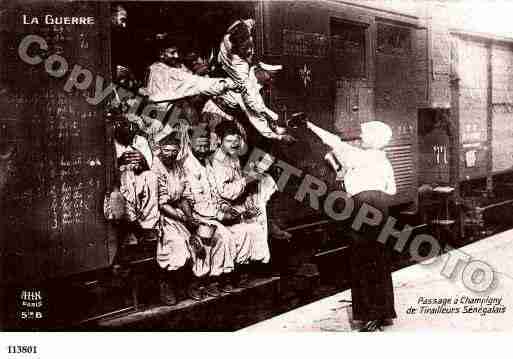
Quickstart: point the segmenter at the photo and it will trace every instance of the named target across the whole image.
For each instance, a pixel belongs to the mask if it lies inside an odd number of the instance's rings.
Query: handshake
[[[302,128],[306,128],[307,118],[306,114],[303,112],[299,112],[291,115],[291,117],[287,122],[287,127],[297,129]]]

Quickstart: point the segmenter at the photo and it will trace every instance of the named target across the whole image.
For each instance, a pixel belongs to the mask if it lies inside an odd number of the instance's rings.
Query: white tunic
[[[184,167],[186,174],[186,188],[184,194],[191,203],[195,213],[202,222],[212,224],[216,226],[216,231],[214,235],[217,242],[216,247],[211,249],[210,275],[216,275],[233,271],[235,264],[242,264],[248,262],[251,251],[251,239],[248,234],[248,228],[242,224],[237,224],[229,226],[223,225],[216,219],[220,209],[221,203],[221,198],[217,190],[215,175],[209,160],[207,160],[204,167],[191,153],[185,161]]]
[[[253,218],[244,221],[240,225],[248,234],[251,241],[251,247],[248,259],[252,261],[260,261],[264,263],[268,262],[270,258],[270,254],[268,242],[268,234],[266,205],[273,193],[277,190],[277,186],[271,176],[264,175],[258,184],[257,189],[254,193],[245,193],[246,185],[246,181],[242,175],[239,159],[227,155],[219,148],[214,155],[212,161],[219,193],[224,200],[231,204],[237,203],[234,207],[236,210],[243,211],[249,206],[253,206],[259,209],[259,215]]]
[[[274,121],[278,121],[278,115],[266,106],[260,93],[261,87],[256,78],[254,73],[255,67],[251,67],[247,61],[236,54],[232,52],[232,46],[229,38],[230,34],[226,34],[221,42],[218,60],[222,68],[234,82],[240,85],[244,89],[241,94],[230,91],[220,96],[227,106],[234,108],[238,105],[245,113],[252,124],[264,137],[281,139],[282,136],[277,134],[270,128],[264,115],[265,113]],[[250,30],[254,25],[254,20],[249,19],[244,21]],[[236,21],[231,27],[235,26],[240,21]]]
[[[149,95],[150,100],[155,101],[176,100],[198,95],[216,96],[224,92],[226,88],[226,80],[217,78],[210,78],[196,75],[189,71],[184,66],[176,67],[172,67],[160,62],[150,65],[150,71],[146,90]]]
[[[160,223],[162,234],[162,238],[158,241],[157,248],[157,262],[161,268],[172,270],[176,270],[184,266],[187,260],[191,257],[191,253],[189,249],[189,243],[190,233],[183,223],[173,218],[167,216],[161,212],[160,219]],[[175,207],[177,202],[182,198],[185,186],[185,181],[183,175],[178,171],[171,171],[166,168],[158,158],[155,158],[153,165],[152,170],[158,178],[159,205],[166,204]]]

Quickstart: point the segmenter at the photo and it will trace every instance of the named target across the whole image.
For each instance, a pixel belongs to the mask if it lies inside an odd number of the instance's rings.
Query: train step
[[[159,328],[166,330],[218,330],[231,326],[228,322],[241,317],[247,309],[248,301],[254,306],[256,301],[268,311],[275,303],[279,296],[280,290],[280,277],[274,276],[273,277],[259,278],[252,279],[244,288],[238,288],[230,293],[224,293],[217,297],[208,297],[202,300],[185,299],[173,306],[168,306],[155,303],[147,304],[142,304],[130,311],[97,318],[92,318],[79,324],[79,327],[84,328],[90,327],[96,330],[143,329]],[[251,320],[247,314],[247,320]],[[239,321],[243,323],[244,319]]]

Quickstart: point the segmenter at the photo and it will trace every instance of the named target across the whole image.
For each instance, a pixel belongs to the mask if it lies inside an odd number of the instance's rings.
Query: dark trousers
[[[352,245],[350,264],[351,270],[351,286],[353,319],[364,321],[395,318],[393,286],[390,265],[390,248],[377,241],[381,226],[370,226],[364,223],[359,231],[350,230]],[[379,210],[383,215],[384,222],[388,215],[388,195],[379,191],[364,191],[352,197],[355,203],[354,217],[356,216],[360,207],[365,203]]]

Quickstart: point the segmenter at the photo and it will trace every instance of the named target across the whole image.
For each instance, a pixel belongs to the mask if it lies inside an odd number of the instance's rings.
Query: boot
[[[251,276],[251,271],[253,267],[252,264],[244,264],[246,265],[242,265],[238,268],[236,273],[234,273],[233,277],[234,279],[233,284],[235,287],[242,288],[250,288],[252,283]]]
[[[372,321],[367,321],[359,331],[362,332],[372,332],[381,331],[383,330],[381,321],[379,320],[370,320]]]
[[[177,301],[175,291],[173,286],[169,281],[165,279],[161,279],[160,282],[160,299],[163,304],[170,306],[172,306],[176,305]]]
[[[175,278],[174,271],[169,271],[163,270],[161,273],[159,285],[160,293],[160,299],[163,304],[170,306],[176,305],[177,299],[175,289],[176,283]]]
[[[218,297],[222,295],[221,291],[218,289],[218,285],[216,282],[217,277],[211,277],[208,281],[208,282],[205,286],[204,292],[209,296],[214,297]]]
[[[219,278],[219,289],[221,292],[228,293],[232,293],[235,289],[233,285],[233,273],[224,273],[226,274],[222,274]]]
[[[188,267],[185,266],[175,271],[175,290],[178,302],[185,299],[190,298],[189,291],[190,283],[194,282],[196,278]]]
[[[200,301],[204,299],[204,295],[200,289],[200,279],[198,278],[193,278],[190,283],[187,287],[187,296],[191,299],[198,301]]]

